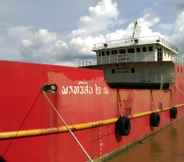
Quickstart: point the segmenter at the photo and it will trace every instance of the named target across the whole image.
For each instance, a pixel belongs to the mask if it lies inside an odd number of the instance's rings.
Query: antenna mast
[[[138,24],[138,23],[137,19],[134,23],[134,26],[132,36],[133,41],[135,38],[135,36]]]

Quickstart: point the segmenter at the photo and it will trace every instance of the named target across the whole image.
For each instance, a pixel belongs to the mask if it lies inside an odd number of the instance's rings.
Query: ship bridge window
[[[103,50],[102,52],[102,56],[105,56],[105,54]]]
[[[153,51],[153,47],[151,45],[149,48],[150,53],[151,52]]]
[[[140,52],[141,51],[139,47],[137,47],[136,50],[136,52]]]
[[[108,51],[106,51],[106,55],[109,56],[110,54],[110,52]]]
[[[142,50],[144,51],[142,52],[147,52],[147,48],[145,47],[144,46]]]
[[[116,73],[115,72],[115,69],[112,69],[112,74]]]
[[[129,48],[128,51],[128,53],[135,53],[135,49],[133,48]]]
[[[97,52],[98,56],[101,56],[101,52],[99,51]]]
[[[131,68],[131,73],[135,73],[135,68]]]
[[[120,48],[119,53],[122,54],[126,53],[126,50],[125,49],[121,49]]]
[[[112,50],[112,54],[117,54],[117,50]]]

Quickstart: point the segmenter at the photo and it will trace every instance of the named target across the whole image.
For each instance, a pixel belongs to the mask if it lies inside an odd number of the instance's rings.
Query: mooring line
[[[62,122],[63,122],[65,126],[68,130],[70,134],[81,149],[82,151],[86,156],[90,162],[93,162],[93,160],[84,147],[80,142],[79,140],[71,129],[68,124],[64,119],[60,112],[58,111],[56,107],[52,102],[45,91],[43,91],[43,94],[50,105],[52,109],[57,115]]]
[[[35,98],[34,98],[32,103],[29,107],[27,112],[26,112],[24,117],[22,121],[21,121],[17,131],[16,131],[15,135],[15,139],[19,136],[19,132],[21,132],[21,128],[22,128],[26,120],[32,111],[34,107],[34,106],[36,103],[36,102],[40,95],[41,94],[40,91],[36,94]],[[9,142],[6,149],[5,150],[3,154],[5,156],[8,152],[14,141],[15,140],[13,140]]]

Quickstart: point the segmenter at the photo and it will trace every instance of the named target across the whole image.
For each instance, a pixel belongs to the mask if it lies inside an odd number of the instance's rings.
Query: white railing
[[[106,56],[98,58],[97,62],[95,59],[85,59],[78,61],[78,65],[81,67],[91,66],[100,65],[108,64],[121,63],[139,62],[157,62],[158,60],[157,58],[153,57],[155,55],[146,55],[142,56],[139,54],[131,54],[127,55],[122,55],[108,56],[108,57]],[[178,55],[174,56],[168,60],[163,61],[163,62],[167,62],[170,61],[177,64],[184,64],[184,55]],[[105,57],[107,58],[104,58]]]
[[[97,65],[97,61],[93,59],[85,59],[78,61],[78,66],[80,67],[93,66]]]
[[[97,64],[101,65],[102,64],[106,64],[121,63],[136,62],[152,62],[156,61],[156,57],[155,59],[154,55],[145,55],[145,54],[141,56],[140,54],[131,54],[127,55],[121,55],[109,56],[105,58],[107,59],[101,58],[103,57],[99,58],[98,57]]]
[[[100,64],[109,64],[118,63],[135,62],[152,62],[157,61],[156,55],[154,53],[150,53],[149,52],[145,53],[132,53],[126,54],[128,53],[123,54],[119,54],[106,56],[97,56],[97,63]]]
[[[180,64],[184,64],[184,54],[180,55],[182,54],[178,55],[175,57],[175,63]]]
[[[94,51],[103,49],[108,48],[114,48],[127,46],[136,45],[142,45],[147,44],[160,43],[167,47],[172,49],[176,51],[178,50],[166,40],[159,36],[151,36],[149,37],[142,37],[131,39],[133,38],[121,39],[117,40],[107,41],[103,43],[101,43],[95,44],[92,50]]]

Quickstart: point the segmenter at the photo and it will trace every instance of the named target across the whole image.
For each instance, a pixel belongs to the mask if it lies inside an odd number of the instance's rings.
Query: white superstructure
[[[127,39],[116,40],[112,41],[108,41],[94,45],[93,50],[96,54],[96,65],[90,67],[97,68],[104,68],[104,75],[105,79],[110,86],[113,87],[147,88],[168,89],[170,85],[175,82],[175,64],[178,60],[178,56],[177,51],[173,46],[164,39],[159,36],[145,37],[138,37],[136,32],[137,30],[137,21],[134,25],[134,30],[132,36]]]
[[[165,61],[173,61],[173,63],[176,59],[177,50],[170,45],[167,41],[162,38],[158,36],[153,36],[155,37],[148,37],[132,38],[120,40],[105,42],[106,43],[95,44],[93,50],[94,51],[96,52],[97,62],[98,65],[109,64],[117,63],[134,62],[155,62],[160,61],[158,62]]]

